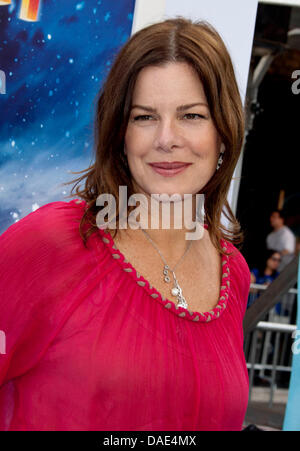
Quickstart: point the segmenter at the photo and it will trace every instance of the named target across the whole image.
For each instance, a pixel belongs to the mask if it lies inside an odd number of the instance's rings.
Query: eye
[[[188,113],[183,116],[186,117],[188,119],[192,119],[192,120],[201,118],[205,119],[205,116],[195,113]]]
[[[153,117],[149,115],[139,115],[137,116],[136,116],[132,119],[135,121],[145,121],[150,120],[148,119]]]

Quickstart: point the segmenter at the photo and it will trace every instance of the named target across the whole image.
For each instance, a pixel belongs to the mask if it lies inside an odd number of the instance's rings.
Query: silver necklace
[[[171,294],[177,298],[177,305],[186,309],[188,308],[187,303],[182,293],[182,290],[179,284],[175,274],[175,269],[182,260],[187,253],[190,248],[192,244],[193,240],[190,240],[190,242],[184,253],[181,257],[176,264],[173,269],[168,265],[164,257],[161,252],[157,246],[153,241],[145,230],[141,228],[146,237],[156,250],[159,254],[164,264],[163,272],[163,276],[164,282],[169,283],[171,280],[169,274],[170,270],[173,277],[173,287],[171,290]]]

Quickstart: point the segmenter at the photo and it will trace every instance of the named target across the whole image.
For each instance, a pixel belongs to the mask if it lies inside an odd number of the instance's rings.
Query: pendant
[[[169,267],[170,266],[166,265],[165,264],[163,272],[164,276],[164,280],[167,284],[168,283],[170,282],[170,278],[168,274]]]
[[[176,287],[174,287],[171,291],[172,295],[174,296],[178,296],[178,295],[180,292],[180,290]]]
[[[180,307],[187,309],[188,309],[188,306],[186,301],[185,298],[181,297],[183,298],[179,298],[181,299],[179,300],[177,305]]]
[[[171,270],[173,275],[174,282],[174,286],[171,290],[171,294],[175,297],[177,298],[177,306],[180,307],[187,309],[188,307],[187,303],[185,299],[182,294],[182,290],[178,282],[174,271]],[[168,283],[170,282],[169,272],[168,272],[170,268],[168,265],[164,265],[163,273],[165,282]]]
[[[182,294],[182,290],[180,286],[177,281],[175,273],[173,272],[174,283],[174,287],[172,288],[171,292],[173,296],[177,297],[177,305],[180,307],[187,309],[188,307],[187,303],[185,299]]]

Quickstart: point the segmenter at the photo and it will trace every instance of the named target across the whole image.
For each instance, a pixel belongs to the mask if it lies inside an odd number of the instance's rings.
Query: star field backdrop
[[[72,185],[65,186],[61,184],[77,177],[69,171],[79,171],[88,167],[93,159],[93,125],[97,94],[115,55],[131,34],[134,5],[134,0],[95,0],[83,1],[61,0],[0,0],[0,234],[12,224],[44,204],[54,201],[67,200]]]

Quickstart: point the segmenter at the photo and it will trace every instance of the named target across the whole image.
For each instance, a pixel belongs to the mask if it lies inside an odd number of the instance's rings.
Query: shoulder
[[[24,217],[17,222],[11,225],[0,237],[0,243],[7,241],[11,242],[11,241],[20,239],[24,246],[28,240],[32,239],[34,244],[35,243],[46,240],[48,241],[52,239],[59,240],[67,237],[71,232],[76,233],[82,216],[84,212],[85,203],[79,203],[74,200],[69,202],[61,201],[52,202],[44,205],[35,210]]]
[[[243,255],[232,243],[226,242],[227,249],[230,253],[228,258],[230,271],[230,282],[231,290],[235,291],[237,297],[247,304],[251,280],[251,275],[249,267]]]
[[[38,208],[34,211],[28,214],[21,219],[10,226],[7,230],[11,231],[19,229],[21,227],[25,227],[30,225],[38,226],[36,225],[46,226],[46,224],[52,225],[61,223],[62,221],[67,222],[82,214],[84,210],[85,206],[85,202],[75,199],[68,202],[66,201],[55,201],[44,205]]]
[[[81,218],[84,212],[85,204],[78,204],[73,200],[69,202],[59,201],[46,204],[13,224],[0,236],[0,263],[1,271],[13,269],[15,278],[19,274],[30,278],[32,274],[41,275],[42,270],[45,273],[54,271],[54,268],[58,266],[58,262],[63,263],[74,260],[78,261],[87,254],[79,229]],[[24,269],[20,272],[16,266],[17,260]]]
[[[240,266],[242,271],[245,271],[246,273],[250,273],[249,267],[244,257],[240,251],[231,243],[227,241],[226,240],[225,245],[229,253],[229,257],[230,263],[234,266]]]
[[[230,253],[229,258],[230,264],[234,270],[238,272],[242,277],[243,280],[248,280],[250,277],[250,270],[248,265],[244,257],[240,251],[232,244],[231,243],[227,243],[227,248]]]
[[[289,227],[285,226],[283,226],[282,231],[284,232],[282,232],[285,236],[295,238],[295,235],[294,234]]]

